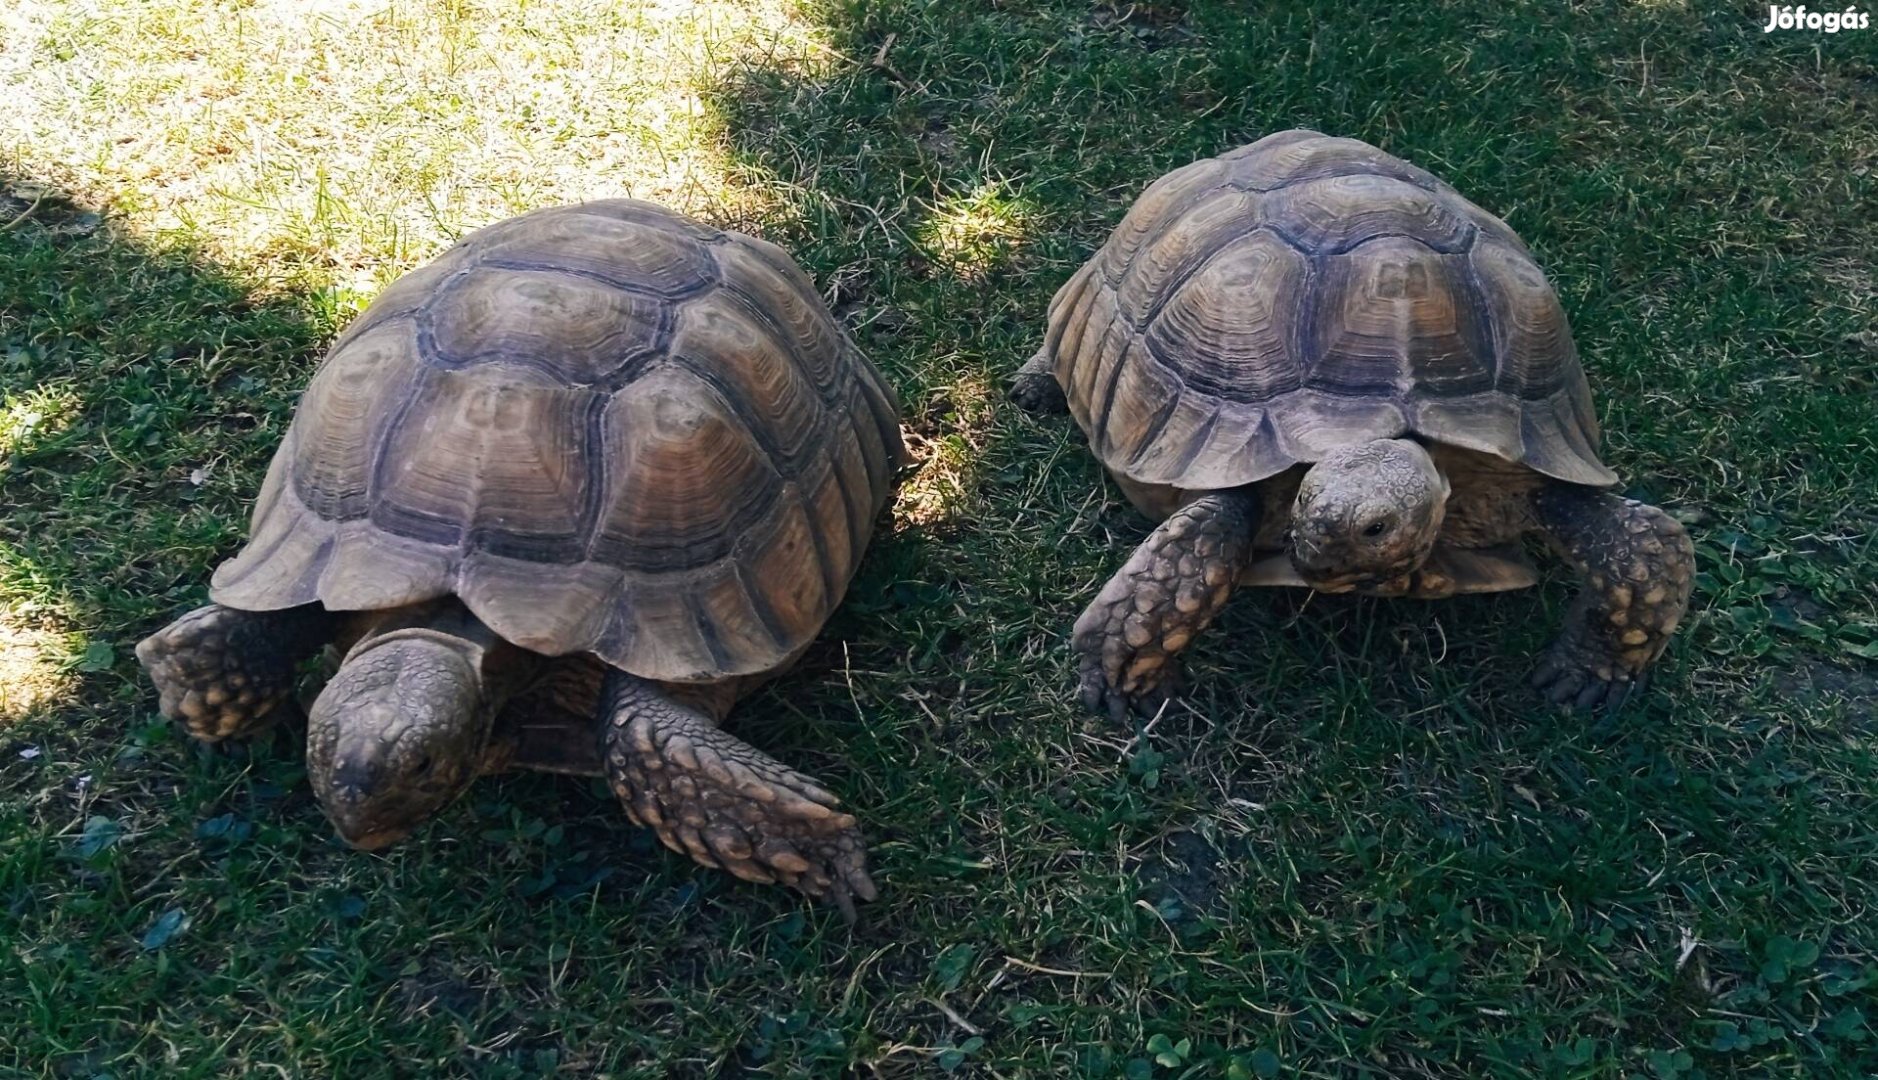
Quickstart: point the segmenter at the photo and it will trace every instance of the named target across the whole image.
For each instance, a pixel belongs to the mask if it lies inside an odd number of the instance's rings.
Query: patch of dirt
[[[1191,41],[1195,35],[1186,25],[1187,11],[1185,2],[1128,2],[1124,0],[1108,0],[1093,6],[1087,24],[1098,30],[1119,30],[1132,36],[1149,52]]]
[[[1849,668],[1819,660],[1801,659],[1776,671],[1773,676],[1773,685],[1781,694],[1809,704],[1842,703],[1849,718],[1862,725],[1870,724],[1878,708],[1878,672],[1869,666]]]
[[[945,165],[954,165],[960,162],[959,139],[952,133],[950,123],[943,117],[934,116],[927,118],[915,140],[923,150]]]
[[[1217,910],[1226,877],[1224,861],[1243,854],[1237,842],[1227,841],[1227,851],[1218,850],[1202,836],[1192,831],[1182,830],[1167,835],[1158,854],[1144,860],[1139,870],[1139,878],[1150,901],[1172,921],[1180,922]]]
[[[1822,616],[1831,615],[1831,609],[1818,601],[1807,591],[1797,586],[1783,584],[1776,587],[1774,594],[1768,602],[1770,608],[1790,618],[1800,621],[1818,623]]]
[[[68,195],[56,188],[21,179],[0,182],[0,231],[11,231],[29,227],[43,234],[58,237],[81,237],[96,231],[102,222],[102,214],[74,204]]]
[[[409,1015],[423,1015],[442,1010],[461,1019],[475,1019],[485,1012],[494,994],[494,989],[470,985],[427,963],[422,973],[405,977],[398,983],[398,993]]]

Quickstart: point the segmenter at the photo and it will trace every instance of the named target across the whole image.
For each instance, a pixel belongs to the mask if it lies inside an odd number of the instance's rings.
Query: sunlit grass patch
[[[0,603],[0,724],[8,724],[60,699],[72,689],[76,681],[71,664],[72,636],[56,628],[65,621],[42,605],[31,601],[16,599]]]
[[[992,432],[995,405],[1000,395],[982,377],[969,377],[933,394],[926,405],[926,416],[913,418],[906,433],[908,452],[916,471],[899,485],[894,512],[897,520],[917,526],[932,526],[983,507],[976,479],[977,463]]]
[[[974,280],[1007,258],[1031,233],[1038,215],[1034,206],[999,183],[985,183],[964,194],[948,196],[937,203],[917,234],[927,253],[945,270],[966,280]]]
[[[716,124],[698,97],[704,74],[753,56],[810,69],[824,54],[785,0],[597,4],[581,0],[495,0],[482,4],[273,0],[237,5],[158,0],[135,4],[23,0],[0,14],[0,32],[11,45],[0,53],[0,150],[86,197],[116,206],[136,230],[183,233],[217,259],[252,268],[259,276],[335,288],[359,300],[469,229],[522,211],[560,202],[624,195],[652,199],[707,217],[752,217],[749,193],[727,178]]]
[[[27,452],[35,445],[59,434],[71,424],[81,407],[78,396],[69,385],[53,384],[36,387],[19,393],[0,393],[0,469],[14,454]]]

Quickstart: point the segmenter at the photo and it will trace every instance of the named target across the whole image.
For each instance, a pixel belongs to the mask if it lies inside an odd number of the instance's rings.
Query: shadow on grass
[[[138,697],[128,644],[201,590],[204,568],[244,532],[252,462],[265,460],[282,431],[317,344],[329,330],[316,297],[264,287],[206,259],[183,239],[133,237],[106,208],[82,206],[51,183],[0,168],[0,268],[0,386],[10,418],[0,455],[6,513],[0,517],[0,588],[13,611],[26,610],[61,633],[61,647],[46,662],[84,674],[82,688],[69,702],[82,716],[110,701],[122,705]]]

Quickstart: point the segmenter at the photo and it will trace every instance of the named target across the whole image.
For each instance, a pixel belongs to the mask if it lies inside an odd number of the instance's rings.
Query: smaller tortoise
[[[1546,539],[1587,581],[1533,679],[1552,702],[1616,708],[1642,684],[1690,602],[1694,551],[1683,528],[1660,509],[1608,493],[1617,477],[1598,460],[1599,431],[1586,379],[1556,295],[1524,245],[1506,225],[1430,174],[1362,142],[1294,129],[1167,174],[1142,194],[1104,246],[1052,299],[1044,347],[1018,373],[1010,396],[1029,412],[1070,412],[1118,486],[1140,510],[1161,523],[1076,622],[1083,703],[1113,713],[1159,707],[1176,676],[1175,656],[1219,613],[1236,585],[1302,585],[1325,591],[1428,598],[1520,588],[1537,580],[1519,545],[1530,534]]]
[[[858,825],[825,789],[719,728],[734,702],[799,658],[843,597],[890,492],[901,449],[895,393],[831,317],[810,282],[781,249],[745,235],[714,230],[645,202],[614,200],[537,211],[483,228],[387,288],[334,345],[307,388],[256,501],[248,545],[214,572],[210,603],[138,644],[164,711],[205,743],[252,735],[283,710],[300,663],[331,643],[344,657],[308,716],[308,770],[324,809],[346,841],[369,850],[397,841],[459,794],[479,773],[513,766],[605,775],[634,820],[654,828],[666,846],[751,881],[780,882],[843,907],[874,895]]]

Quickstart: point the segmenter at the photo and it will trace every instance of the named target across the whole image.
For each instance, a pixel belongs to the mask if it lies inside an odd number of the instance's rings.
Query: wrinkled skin
[[[1365,442],[1333,450],[1305,472],[1292,511],[1290,559],[1301,577],[1313,587],[1326,592],[1362,591],[1403,591],[1405,578],[1424,564],[1440,535],[1450,488],[1447,481],[1424,448],[1409,439],[1390,439]]]
[[[405,629],[369,639],[354,649],[320,695],[309,716],[307,761],[314,790],[330,820],[346,843],[361,850],[379,850],[403,838],[462,793],[478,774],[489,740],[494,714],[484,696],[477,645],[451,635],[422,629]]]

